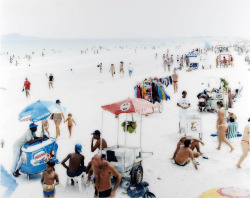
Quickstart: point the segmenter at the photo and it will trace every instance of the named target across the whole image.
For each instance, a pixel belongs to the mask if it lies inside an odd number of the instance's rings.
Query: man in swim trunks
[[[94,172],[95,180],[95,193],[94,198],[105,197],[115,197],[115,194],[118,187],[120,183],[122,178],[120,174],[115,168],[112,164],[102,159],[101,155],[100,154],[96,154],[93,158],[93,162],[88,174],[88,185],[90,182],[91,176]],[[116,178],[116,183],[113,189],[112,190],[111,179],[111,175]]]
[[[86,167],[84,165],[84,159],[85,159],[83,155],[81,155],[82,151],[82,147],[81,144],[76,144],[75,147],[75,153],[71,153],[61,162],[62,166],[64,166],[67,170],[67,175],[70,177],[75,177],[79,176],[84,172],[86,171]],[[68,159],[69,161],[69,165],[68,167],[65,163]],[[73,187],[74,183],[74,181],[72,178],[71,180],[71,184]]]
[[[26,94],[26,98],[30,97],[30,92],[29,94],[30,90],[30,87],[31,83],[29,82],[27,78],[25,78],[24,86],[23,87],[23,92],[24,90]]]
[[[201,141],[197,139],[193,138],[189,138],[187,137],[183,134],[182,133],[181,138],[177,144],[177,147],[175,151],[172,159],[173,159],[177,156],[176,155],[180,149],[182,145],[183,146],[184,145],[184,141],[186,140],[190,140],[191,142],[190,148],[193,152],[196,147],[197,152],[201,155],[202,155],[202,154],[200,150],[200,146],[199,144],[200,142],[203,146],[205,144]],[[196,156],[195,154],[194,156]]]
[[[249,145],[250,141],[250,117],[248,120],[248,123],[245,128],[243,136],[241,142],[242,152],[242,156],[241,156],[237,165],[238,168],[241,168],[241,164],[247,156],[248,154],[249,151],[250,153],[250,143]]]
[[[179,77],[177,73],[176,74],[176,69],[174,69],[174,72],[172,76],[173,83],[174,89],[174,93],[177,93],[178,91],[178,79]]]
[[[92,134],[93,135],[91,145],[91,152],[94,152],[97,148],[100,149],[101,144],[101,140],[100,136],[101,134],[99,130],[95,130]],[[105,139],[102,138],[102,150],[106,148],[107,148],[107,144],[105,140]],[[96,140],[95,146],[94,144],[94,140]]]
[[[177,164],[179,166],[183,166],[187,165],[190,161],[190,159],[191,159],[196,170],[198,170],[197,164],[194,158],[195,157],[201,156],[200,155],[200,153],[192,151],[190,148],[191,140],[188,139],[184,141],[184,146],[181,146],[181,147],[178,152],[175,158],[174,157],[175,164]]]
[[[49,160],[47,163],[46,169],[43,173],[42,176],[41,181],[43,188],[43,190],[44,198],[47,197],[55,197],[55,186],[59,184],[59,179],[58,175],[54,170],[55,162],[53,160]],[[56,181],[56,183],[53,182]]]
[[[218,141],[218,146],[217,150],[220,150],[222,142],[226,143],[231,149],[230,153],[231,152],[235,149],[231,146],[231,144],[227,141],[226,137],[226,133],[228,130],[228,125],[226,121],[226,111],[223,107],[223,105],[222,101],[218,101],[217,104],[217,106],[219,110],[217,114],[218,117],[217,118],[216,128],[218,133],[218,137],[219,143]]]

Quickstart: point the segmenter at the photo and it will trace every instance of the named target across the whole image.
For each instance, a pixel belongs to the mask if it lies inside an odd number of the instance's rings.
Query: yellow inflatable
[[[199,198],[250,198],[250,191],[248,190],[236,188],[230,187],[228,188],[214,188],[207,191],[202,194]]]

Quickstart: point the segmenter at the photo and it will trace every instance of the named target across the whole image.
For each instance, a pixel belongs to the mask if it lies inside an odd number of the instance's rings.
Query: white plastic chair
[[[82,180],[83,172],[82,174],[76,177],[69,177],[68,175],[65,183],[64,190],[62,191],[65,191],[67,187],[67,186],[71,180],[72,178],[74,181],[75,186],[77,182],[78,184],[78,188],[80,193],[82,193],[83,189],[82,188]]]

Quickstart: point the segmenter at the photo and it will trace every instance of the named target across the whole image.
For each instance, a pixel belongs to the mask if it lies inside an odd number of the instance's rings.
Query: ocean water
[[[34,51],[35,52],[44,50],[50,50],[54,49],[56,51],[60,50],[64,51],[67,50],[73,53],[75,52],[79,53],[80,50],[91,49],[96,49],[101,46],[108,49],[113,48],[117,48],[121,47],[128,48],[138,48],[149,47],[153,48],[154,47],[167,46],[179,44],[189,42],[205,42],[209,40],[204,38],[188,38],[166,39],[108,39],[38,39],[27,38],[23,39],[2,39],[0,44],[1,52],[9,52],[9,54],[19,54],[21,55],[30,54]]]

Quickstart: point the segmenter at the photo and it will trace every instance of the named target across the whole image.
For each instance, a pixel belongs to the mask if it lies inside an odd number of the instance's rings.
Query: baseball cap
[[[76,151],[80,153],[82,152],[82,145],[80,144],[76,144],[75,147]]]
[[[57,100],[56,101],[57,104],[61,103],[59,99]]]
[[[100,135],[101,134],[99,130],[95,130],[92,134],[93,135]]]
[[[29,128],[34,128],[38,126],[39,125],[34,124],[36,123],[31,123],[29,126]]]

